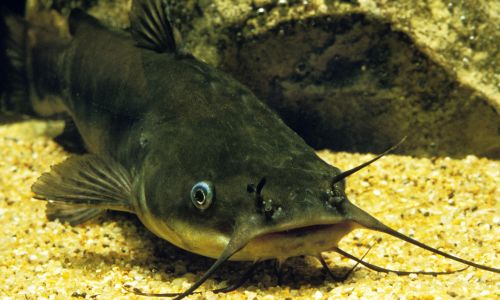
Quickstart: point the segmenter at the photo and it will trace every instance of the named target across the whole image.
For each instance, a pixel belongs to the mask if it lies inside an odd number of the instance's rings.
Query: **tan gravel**
[[[28,122],[0,126],[0,223],[2,230],[0,237],[0,299],[144,299],[124,290],[122,285],[129,284],[146,291],[163,292],[184,290],[204,272],[213,261],[186,253],[153,236],[133,217],[126,214],[110,213],[104,217],[76,227],[45,220],[45,202],[31,199],[30,186],[41,173],[48,170],[51,165],[61,161],[68,155],[44,133],[55,128],[50,123]],[[391,155],[349,179],[347,193],[351,200],[392,227],[421,241],[464,258],[495,267],[500,267],[500,211],[498,203],[500,199],[500,162],[471,156],[462,159],[440,158],[415,158],[398,155]],[[199,289],[204,293],[190,296],[190,299],[396,299],[473,299],[500,299],[500,275],[472,268],[459,273],[434,277],[421,275],[404,276],[377,273],[360,266],[344,283],[335,283],[327,278],[316,260],[295,258],[285,263],[282,286],[277,286],[275,273],[271,265],[260,268],[249,283],[236,291],[223,295],[216,295],[208,290],[224,286],[231,280],[236,280],[249,265],[245,263],[230,263]],[[339,246],[346,251],[361,256],[369,245],[375,244],[365,261],[389,268],[407,270],[449,270],[461,268],[461,264],[447,260],[385,235],[362,230],[358,230],[346,237]],[[319,152],[320,156],[342,169],[347,169],[367,160],[374,155]],[[331,252],[326,258],[334,272],[341,274],[354,263]]]

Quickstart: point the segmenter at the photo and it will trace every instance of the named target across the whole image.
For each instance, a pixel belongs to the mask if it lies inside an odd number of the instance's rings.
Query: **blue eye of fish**
[[[212,183],[207,181],[202,181],[197,183],[192,187],[190,195],[193,203],[195,207],[203,211],[207,209],[211,204],[214,198],[215,191]]]

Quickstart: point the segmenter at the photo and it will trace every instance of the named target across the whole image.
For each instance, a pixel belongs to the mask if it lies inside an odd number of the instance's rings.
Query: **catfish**
[[[445,257],[476,268],[498,273],[500,269],[476,263],[444,252],[422,243],[387,226],[350,202],[345,193],[346,178],[377,160],[394,148],[357,167],[344,172],[320,159],[312,148],[246,87],[228,75],[198,60],[177,45],[165,0],[134,0],[129,17],[131,25],[128,32],[108,29],[93,17],[78,9],[71,10],[68,23],[70,36],[64,37],[9,15],[3,17],[7,31],[2,35],[6,62],[1,66],[9,78],[2,91],[1,110],[37,117],[69,116],[67,127],[76,132],[84,144],[86,154],[72,156],[42,175],[32,186],[34,198],[48,201],[46,213],[49,220],[58,220],[76,225],[95,217],[108,209],[135,214],[150,231],[180,248],[197,254],[216,259],[212,266],[189,288],[181,293],[158,294],[137,292],[144,295],[182,298],[192,293],[227,260],[259,262],[269,260],[283,261],[293,256],[315,256],[327,267],[320,253],[327,251],[335,251],[378,271],[392,271],[367,263],[338,248],[339,241],[354,229],[363,228],[383,232]],[[417,273],[434,275],[448,272],[410,272],[394,271],[399,274]]]

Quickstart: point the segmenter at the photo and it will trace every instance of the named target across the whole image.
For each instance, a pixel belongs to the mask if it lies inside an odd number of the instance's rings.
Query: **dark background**
[[[0,7],[4,10],[6,9],[7,11],[20,15],[24,14],[25,6],[25,1],[19,0],[4,0],[0,2]]]

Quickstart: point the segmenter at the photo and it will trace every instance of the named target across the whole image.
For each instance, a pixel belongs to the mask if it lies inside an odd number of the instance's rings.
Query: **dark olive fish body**
[[[235,226],[234,211],[258,211],[255,196],[247,192],[247,184],[255,184],[263,177],[276,174],[268,180],[281,180],[285,182],[309,181],[324,184],[321,191],[326,195],[332,177],[341,172],[318,159],[313,150],[245,87],[233,79],[186,54],[174,52],[157,52],[140,46],[127,34],[109,31],[91,17],[77,10],[72,13],[69,21],[71,40],[61,41],[43,36],[46,32],[34,32],[43,38],[31,50],[33,65],[33,88],[36,92],[31,98],[35,113],[46,116],[63,112],[70,115],[84,141],[89,153],[110,158],[123,167],[136,184],[130,188],[133,195],[115,205],[103,201],[102,206],[136,213],[150,230],[185,249],[217,258],[227,240],[221,239],[219,248],[207,247],[198,241],[204,238],[209,230],[228,231]],[[217,218],[211,210],[200,212],[189,200],[189,192],[194,183],[204,180],[217,183]],[[284,212],[280,213],[281,204],[285,199],[274,198],[272,222],[286,221],[288,216],[315,208],[307,202],[318,202],[318,195],[311,191],[309,196]],[[190,229],[190,240],[184,240],[172,224],[164,224],[165,216],[172,215],[191,226],[199,223],[198,230]],[[302,192],[286,186],[286,193],[296,193],[298,198]],[[241,258],[249,260],[259,257],[256,252]],[[34,192],[42,196],[40,185],[34,185]],[[309,215],[314,216],[318,213],[313,210]],[[265,216],[261,222],[269,223]],[[187,199],[184,204],[175,202]],[[294,226],[291,218],[289,226]],[[265,224],[254,224],[259,227]]]
[[[102,26],[97,20],[78,10],[73,11],[69,19],[70,38],[64,39],[10,17],[6,18],[10,39],[6,42],[10,60],[6,68],[12,79],[3,95],[3,107],[38,116],[68,114],[76,126],[89,154],[74,156],[41,176],[32,188],[36,198],[48,201],[47,217],[76,224],[87,220],[107,209],[136,213],[146,227],[159,236],[186,250],[218,259],[205,275],[179,298],[190,294],[227,259],[258,261],[270,259],[284,260],[290,256],[307,255],[319,257],[322,251],[344,252],[337,248],[338,241],[353,229],[362,227],[385,232],[436,253],[469,265],[495,272],[499,270],[455,257],[420,243],[389,228],[349,202],[344,192],[344,178],[383,156],[343,173],[322,161],[308,145],[244,86],[225,74],[176,49],[165,2],[160,0],[135,0],[131,8],[131,33],[112,31]],[[17,85],[23,87],[26,93],[15,93]],[[26,50],[23,57],[19,49]]]

